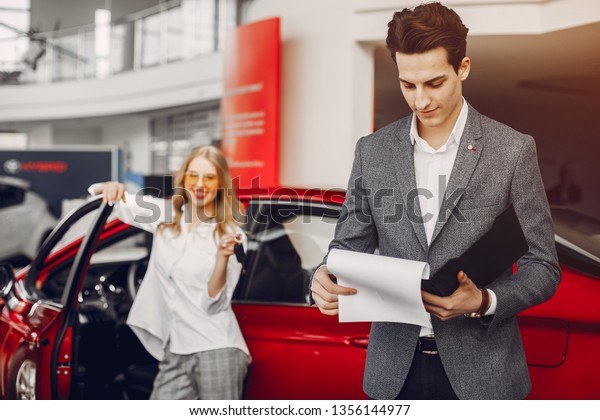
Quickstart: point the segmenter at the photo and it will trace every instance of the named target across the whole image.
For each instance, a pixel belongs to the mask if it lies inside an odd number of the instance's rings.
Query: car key
[[[243,262],[245,259],[246,254],[245,253],[242,243],[238,243],[234,246],[233,250],[235,254],[236,258],[239,263],[243,263]]]

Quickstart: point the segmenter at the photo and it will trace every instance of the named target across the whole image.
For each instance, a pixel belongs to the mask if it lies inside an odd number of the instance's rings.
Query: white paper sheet
[[[343,250],[333,249],[329,254],[327,261],[328,271],[337,277],[339,285],[356,289],[358,294],[349,296],[339,295],[339,322],[377,321],[382,322],[399,322],[431,327],[430,316],[425,310],[421,297],[421,279],[429,277],[429,266],[426,262],[422,262]]]

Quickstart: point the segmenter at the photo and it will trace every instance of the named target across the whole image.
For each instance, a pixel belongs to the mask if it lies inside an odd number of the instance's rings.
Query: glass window
[[[30,24],[30,19],[29,0],[0,0],[0,83],[5,83],[9,84],[18,82],[20,75],[23,70],[23,65],[22,61],[26,54],[28,49],[29,43],[28,33]]]
[[[24,200],[25,193],[23,189],[12,186],[0,184],[0,208],[4,208],[21,204]]]
[[[4,33],[11,37],[18,33],[25,33],[29,30],[30,12],[28,2],[15,2],[11,0],[9,4],[3,4],[0,0],[0,22],[6,23],[0,28],[0,38],[4,37]]]
[[[142,20],[142,63],[142,67],[147,67],[157,65],[160,63],[160,55],[161,51],[160,38],[160,34],[161,14],[156,14],[147,17]]]
[[[29,9],[30,5],[30,0],[0,0],[0,7],[2,8],[6,8],[21,9],[25,10]]]
[[[66,80],[72,80],[77,78],[78,68],[79,63],[85,63],[85,58],[78,55],[78,44],[79,40],[78,35],[68,35],[55,39],[53,51],[54,57],[53,80],[57,81]]]
[[[561,263],[567,266],[595,277],[600,278],[600,220],[588,216],[565,207],[556,207],[551,208],[555,231],[557,238],[557,245],[558,255]]]
[[[97,70],[98,62],[95,50],[95,34],[92,30],[78,35],[78,42],[82,46],[78,50],[77,61],[78,68],[77,66],[78,77],[82,76],[84,78],[93,78],[97,76]],[[81,72],[80,68],[82,68],[83,75],[80,74]]]
[[[209,53],[215,50],[215,45],[217,33],[217,11],[215,8],[215,2],[212,0],[200,0],[196,2],[195,25],[196,30],[194,39],[195,41],[195,53],[199,55]]]
[[[133,22],[126,22],[128,23],[118,24],[111,27],[111,52],[110,56],[111,64],[111,72],[114,74],[133,69],[134,30],[134,26]]]
[[[167,61],[170,62],[180,60],[182,57],[183,35],[184,31],[183,26],[182,7],[171,8],[166,12],[167,16]]]
[[[152,142],[151,146],[152,160],[152,170],[154,174],[164,174],[178,170],[185,157],[192,148],[211,144],[216,145],[220,136],[219,113],[219,103],[204,105],[200,108],[186,108],[180,112],[153,118],[151,124]]]
[[[322,260],[327,251],[329,243],[334,236],[335,224],[339,215],[339,208],[326,206],[321,204],[294,203],[266,204],[259,207],[259,214],[249,214],[257,223],[258,229],[249,239],[247,270],[238,298],[240,300],[256,302],[268,302],[304,304],[308,302],[310,280],[312,273]]]

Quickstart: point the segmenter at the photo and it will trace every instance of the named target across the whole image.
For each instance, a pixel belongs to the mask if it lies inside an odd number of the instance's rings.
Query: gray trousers
[[[159,363],[159,371],[154,381],[152,394],[149,399],[166,400],[189,400],[193,399],[210,400],[233,400],[242,398],[244,381],[251,360],[247,354],[236,348],[227,348],[212,350],[186,355],[172,354],[166,346],[164,359]]]

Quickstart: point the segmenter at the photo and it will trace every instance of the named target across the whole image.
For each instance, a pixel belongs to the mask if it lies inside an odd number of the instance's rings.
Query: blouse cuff
[[[105,183],[103,182],[99,183],[95,183],[88,187],[87,192],[88,190],[89,195],[93,196],[101,194],[102,190],[103,187]]]
[[[224,285],[218,293],[213,297],[211,297],[208,291],[208,287],[206,290],[206,294],[208,302],[210,303],[219,301],[226,287],[226,285]]]

